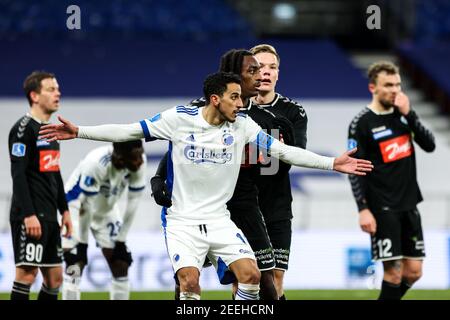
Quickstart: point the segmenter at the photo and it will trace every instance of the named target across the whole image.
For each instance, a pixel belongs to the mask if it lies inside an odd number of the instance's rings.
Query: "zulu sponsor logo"
[[[398,137],[384,141],[379,144],[383,159],[385,163],[393,162],[403,158],[408,157],[412,154],[413,149],[411,144],[409,135],[403,135]]]
[[[44,151],[40,151],[40,171],[43,172],[55,172],[60,170],[59,166],[60,152],[55,150],[46,150]]]

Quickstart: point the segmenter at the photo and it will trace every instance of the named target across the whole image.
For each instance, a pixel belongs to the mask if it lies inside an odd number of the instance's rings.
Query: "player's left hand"
[[[408,96],[402,92],[399,92],[396,96],[394,104],[398,109],[401,114],[406,115],[410,112],[410,102]]]
[[[168,208],[172,206],[171,196],[167,188],[165,181],[161,176],[155,175],[155,176],[151,178],[150,183],[151,185],[152,195],[154,198],[156,203],[161,206]]]
[[[64,228],[66,229],[66,233],[62,236],[66,237],[70,237],[72,234],[73,228],[71,220],[70,213],[67,209],[63,214],[62,216],[61,227],[61,232],[63,232]]]
[[[77,137],[78,133],[78,127],[73,124],[69,121],[65,119],[60,116],[57,117],[62,124],[48,124],[41,127],[39,133],[41,139],[45,139],[49,142],[59,140],[64,140],[73,139]]]
[[[115,242],[115,246],[113,249],[112,259],[113,261],[120,260],[126,262],[130,266],[133,261],[132,256],[130,251],[128,249],[125,242],[117,241]]]
[[[335,157],[333,168],[336,171],[343,173],[352,174],[362,176],[366,175],[366,172],[372,171],[373,167],[371,161],[349,157],[357,151],[357,147],[353,149],[348,151],[336,158]]]

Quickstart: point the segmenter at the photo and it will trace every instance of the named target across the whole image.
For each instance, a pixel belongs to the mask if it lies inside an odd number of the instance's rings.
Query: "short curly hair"
[[[370,65],[367,71],[367,75],[368,77],[369,83],[376,84],[376,81],[379,73],[384,72],[386,72],[388,75],[399,74],[399,70],[398,66],[397,66],[391,62],[387,61],[379,61]]]

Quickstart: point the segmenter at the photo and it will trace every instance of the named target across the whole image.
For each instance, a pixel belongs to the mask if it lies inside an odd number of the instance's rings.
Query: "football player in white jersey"
[[[110,300],[125,300],[129,299],[128,269],[132,262],[132,257],[126,245],[126,239],[140,200],[145,184],[146,159],[141,140],[135,140],[127,142],[119,142],[97,148],[91,151],[78,165],[72,173],[65,186],[67,199],[74,224],[74,231],[71,238],[64,238],[62,243],[66,265],[66,272],[64,277],[62,294],[63,300],[80,300],[79,284],[83,269],[88,262],[87,257],[88,238],[90,229],[108,264],[113,277],[110,289]],[[118,202],[127,188],[127,205],[123,213],[120,211]]]
[[[245,144],[253,142],[270,150],[271,154],[286,162],[294,165],[364,175],[373,168],[369,161],[356,159],[348,156],[357,150],[351,150],[336,158],[320,156],[309,151],[283,144],[267,134],[250,118],[238,112],[242,107],[240,77],[233,74],[219,72],[206,77],[203,89],[207,105],[201,108],[190,106],[180,106],[165,111],[151,118],[133,124],[125,125],[77,126],[59,116],[61,123],[43,126],[40,133],[44,139],[51,141],[78,138],[106,141],[126,141],[145,137],[146,141],[161,139],[169,140],[170,164],[170,171],[167,181],[172,193],[172,204],[163,218],[163,225],[169,257],[180,284],[180,300],[200,300],[199,276],[204,261],[207,255],[217,265],[225,265],[234,273],[238,281],[236,300],[253,300],[258,299],[260,275],[253,252],[243,234],[230,219],[226,204],[233,194],[239,171]]]

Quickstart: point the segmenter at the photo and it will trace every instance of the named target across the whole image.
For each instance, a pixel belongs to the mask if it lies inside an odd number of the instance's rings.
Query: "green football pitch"
[[[287,290],[285,294],[288,300],[375,300],[379,294],[378,290]],[[412,290],[406,294],[404,299],[411,300],[450,300],[450,290]],[[173,300],[173,292],[163,291],[165,292],[131,292],[131,300]],[[231,300],[231,293],[228,291],[204,291],[202,294],[202,299],[207,300]],[[82,300],[108,300],[108,292],[83,292],[81,296]],[[9,293],[0,293],[0,300],[9,299]],[[31,299],[36,299],[37,293],[31,293]]]

